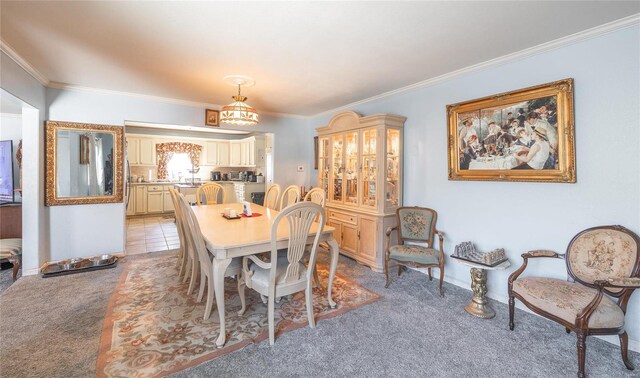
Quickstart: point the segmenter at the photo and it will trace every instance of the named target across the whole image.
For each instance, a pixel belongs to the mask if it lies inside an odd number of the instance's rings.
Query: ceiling
[[[223,76],[234,74],[248,75],[256,79],[256,86],[242,90],[249,104],[262,112],[313,115],[578,32],[640,12],[640,2],[583,1],[433,2],[59,2],[3,1],[0,6],[1,39],[51,82],[222,105],[229,103],[236,89],[223,82]]]

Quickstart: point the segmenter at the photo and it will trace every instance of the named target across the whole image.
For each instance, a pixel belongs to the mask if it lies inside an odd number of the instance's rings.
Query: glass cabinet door
[[[398,206],[400,185],[399,179],[400,171],[399,173],[400,157],[400,131],[396,129],[388,129],[386,137],[387,151],[386,164],[385,207],[394,207]]]
[[[344,199],[344,203],[349,204],[358,204],[358,131],[355,132],[347,133],[345,137],[345,160],[346,164],[345,171],[345,188],[346,194]]]
[[[329,184],[329,155],[328,157],[329,150],[329,142],[328,138],[319,138],[318,143],[318,168],[320,175],[319,174],[318,186],[324,190],[325,196],[327,196],[329,192],[328,190]]]
[[[364,206],[376,207],[376,202],[377,189],[376,186],[377,175],[376,162],[376,142],[377,132],[374,128],[370,130],[364,130],[362,134],[362,195],[361,204]]]
[[[343,151],[344,143],[342,135],[335,135],[332,139],[332,150],[333,170],[332,174],[333,180],[333,191],[330,197],[332,201],[338,202],[342,202],[343,196],[343,186],[342,188],[343,180],[344,166]]]

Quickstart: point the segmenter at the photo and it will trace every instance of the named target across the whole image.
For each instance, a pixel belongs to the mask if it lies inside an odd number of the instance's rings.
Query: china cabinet
[[[388,114],[378,114],[362,117],[354,112],[342,112],[334,116],[327,125],[316,129],[318,133],[318,187],[323,188],[328,195],[327,202],[327,223],[336,229],[334,236],[339,245],[343,254],[353,258],[379,272],[383,271],[384,263],[384,241],[386,228],[395,224],[395,210],[402,205],[402,147],[403,127],[406,117]]]

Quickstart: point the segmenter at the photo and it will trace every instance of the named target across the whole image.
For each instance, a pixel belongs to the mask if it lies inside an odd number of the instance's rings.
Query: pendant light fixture
[[[241,86],[247,87],[254,86],[255,82],[251,77],[240,75],[231,75],[224,78],[225,82],[238,87],[238,94],[232,97],[235,101],[232,103],[223,107],[220,112],[220,122],[227,124],[245,126],[258,124],[258,114],[252,107],[245,103],[247,97],[241,95]]]

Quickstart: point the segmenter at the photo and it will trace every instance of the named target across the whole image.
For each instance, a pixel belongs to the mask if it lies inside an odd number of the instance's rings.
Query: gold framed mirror
[[[124,136],[123,127],[69,122],[47,121],[45,126],[46,132],[46,189],[45,206],[114,203],[123,203]]]

